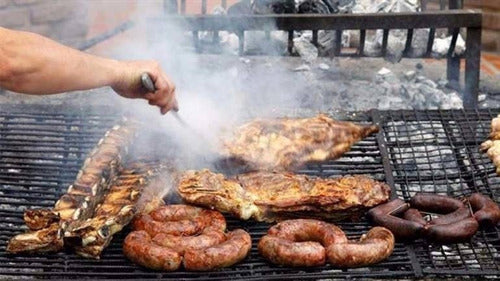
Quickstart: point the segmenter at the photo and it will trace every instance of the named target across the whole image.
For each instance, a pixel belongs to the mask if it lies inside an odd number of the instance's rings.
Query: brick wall
[[[500,52],[500,0],[465,0],[465,5],[469,8],[478,9],[482,10],[483,14],[483,49],[486,51]]]
[[[14,29],[31,31],[71,45],[80,41],[86,37],[88,29],[88,1],[82,0],[0,0],[0,26]]]

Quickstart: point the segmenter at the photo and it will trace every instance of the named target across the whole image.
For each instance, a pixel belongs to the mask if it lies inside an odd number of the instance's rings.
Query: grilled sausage
[[[453,212],[458,209],[466,206],[461,202],[461,201],[448,196],[434,194],[418,193],[410,199],[410,206],[419,210],[441,214],[447,214]]]
[[[275,264],[293,267],[303,267],[320,266],[325,264],[326,257],[325,256],[326,252],[324,247],[320,243],[308,241],[304,242],[295,242],[275,236],[265,235],[260,239],[258,246],[259,253],[269,261]]]
[[[425,225],[427,224],[427,222],[423,217],[419,210],[413,208],[409,208],[403,215],[403,218],[406,220],[418,223],[418,224]]]
[[[448,224],[443,224],[431,225],[425,230],[425,235],[430,241],[441,244],[445,244],[465,242],[469,240],[477,232],[479,225],[475,218],[471,217],[457,222],[452,223]]]
[[[433,225],[438,224],[448,224],[463,220],[469,217],[471,217],[471,214],[469,208],[465,207],[460,207],[462,208],[459,208],[453,212],[445,215],[440,216],[430,221],[429,224]]]
[[[200,235],[194,236],[180,236],[162,233],[155,235],[152,240],[157,244],[166,247],[170,248],[182,255],[184,254],[186,250],[194,250],[201,249],[213,246],[221,243],[226,240],[226,236],[223,232],[214,230],[207,228]]]
[[[424,230],[424,224],[419,223],[412,221],[406,220],[395,216],[389,215],[372,215],[371,220],[377,225],[384,227],[390,230],[398,239],[406,241],[410,241],[419,238]]]
[[[127,258],[138,264],[155,270],[172,271],[177,270],[180,266],[182,259],[178,253],[168,248],[160,246],[152,242],[149,234],[145,231],[132,231],[126,238],[123,244],[123,252]]]
[[[134,230],[144,230],[153,237],[160,233],[175,235],[183,235],[185,236],[198,234],[206,228],[210,228],[219,231],[224,231],[226,227],[226,222],[224,216],[219,212],[186,205],[169,205],[167,206],[163,206],[156,209],[148,214],[142,214],[137,216],[132,223]]]
[[[161,206],[150,213],[150,215],[154,220],[163,222],[167,221],[172,222],[187,220],[192,220],[196,221],[201,224],[205,227],[209,226],[213,228],[221,231],[225,231],[226,227],[226,223],[225,219],[221,213],[217,211],[205,209],[187,205],[180,204],[176,205]]]
[[[281,222],[270,228],[266,235],[259,241],[258,247],[260,254],[273,263],[288,266],[319,266],[325,264],[325,247],[335,243],[347,243],[347,238],[342,230],[336,226],[322,221],[311,219],[296,219]]]
[[[291,220],[287,220],[279,223],[269,229],[267,235],[275,236],[295,242],[312,241],[318,242],[326,247],[334,243],[343,243],[347,242],[347,238],[342,230],[336,226],[322,221],[311,219],[295,219]]]
[[[498,205],[490,198],[479,193],[474,193],[469,197],[469,201],[474,212],[474,216],[479,223],[483,226],[495,226],[499,223],[500,219],[500,209]]]
[[[132,223],[134,230],[142,230],[146,231],[149,235],[154,236],[160,233],[175,235],[195,235],[203,230],[204,226],[200,221],[192,220],[184,220],[172,222],[167,221],[163,222],[154,220],[150,215],[146,214],[142,214],[135,217]]]
[[[400,199],[395,199],[387,203],[379,205],[371,209],[367,212],[367,215],[372,218],[375,216],[379,217],[385,215],[398,215],[403,213],[410,207],[407,203]]]
[[[185,251],[183,264],[186,270],[201,271],[206,271],[230,266],[244,259],[248,254],[251,248],[251,237],[245,230],[237,229],[227,234],[227,240],[220,244],[200,250],[195,250],[189,249]]]
[[[330,263],[335,266],[340,267],[361,267],[377,263],[385,259],[391,255],[393,251],[395,243],[394,235],[388,229],[381,227],[374,227],[365,235],[363,235],[359,241],[339,244],[332,244],[327,249],[327,256]]]

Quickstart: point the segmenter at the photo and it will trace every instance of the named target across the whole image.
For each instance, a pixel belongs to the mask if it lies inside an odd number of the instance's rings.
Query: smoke
[[[257,117],[271,117],[282,116],[284,110],[300,108],[303,97],[308,94],[306,77],[286,69],[273,68],[272,64],[280,57],[257,58],[253,57],[242,59],[232,53],[217,55],[195,55],[191,32],[185,31],[183,26],[165,21],[150,21],[149,16],[150,6],[139,5],[137,15],[134,19],[136,27],[125,35],[129,40],[122,39],[116,48],[108,50],[112,57],[120,59],[153,59],[159,61],[163,69],[176,85],[177,97],[180,109],[179,114],[189,126],[184,128],[169,112],[166,116],[161,116],[158,109],[150,106],[143,101],[121,99],[117,101],[126,112],[144,123],[144,127],[140,133],[140,140],[135,144],[150,150],[157,157],[169,157],[174,158],[178,170],[211,168],[220,156],[221,137],[230,134],[236,125]],[[264,32],[245,35],[259,47],[279,54],[285,51],[286,44],[266,43]]]

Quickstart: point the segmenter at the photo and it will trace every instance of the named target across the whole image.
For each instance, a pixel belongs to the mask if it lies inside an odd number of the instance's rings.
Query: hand
[[[143,98],[148,100],[149,104],[158,106],[160,108],[161,114],[165,114],[172,109],[176,111],[178,110],[178,104],[175,95],[175,85],[161,69],[158,63],[154,61],[128,61],[126,62],[120,62],[118,68],[119,72],[116,81],[112,86],[113,90],[123,97],[130,98]],[[156,89],[155,93],[149,92],[142,86],[140,77],[143,72],[148,73],[153,81]]]

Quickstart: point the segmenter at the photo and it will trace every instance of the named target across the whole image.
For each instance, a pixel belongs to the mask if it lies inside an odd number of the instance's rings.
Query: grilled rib
[[[240,160],[246,163],[251,167],[260,170],[288,170],[296,168],[308,162],[315,162],[338,158],[344,153],[348,151],[354,143],[379,130],[378,126],[373,125],[365,126],[357,125],[353,123],[333,120],[323,113],[313,118],[294,119],[288,118],[265,120],[257,120],[246,124],[238,128],[231,138],[224,142],[224,152],[228,157]]]
[[[117,125],[107,132],[97,145],[87,157],[73,184],[69,187],[67,192],[57,201],[52,209],[26,210],[24,217],[26,224],[30,230],[35,231],[14,236],[8,243],[7,252],[32,252],[59,251],[64,245],[62,233],[71,228],[72,223],[92,217],[96,207],[102,200],[112,178],[116,175],[121,159],[127,152],[127,148],[136,128],[134,124],[128,122],[122,125]],[[59,228],[60,231],[48,231]]]
[[[134,167],[123,171],[113,182],[109,191],[101,205],[96,209],[96,213],[94,217],[85,221],[82,221],[73,227],[72,231],[65,234],[65,241],[73,246],[77,254],[85,257],[98,259],[103,251],[109,244],[114,234],[122,230],[132,219],[138,210],[137,202],[144,188],[153,184],[160,184],[161,180],[161,174],[167,171],[163,165],[150,165],[146,163],[136,163]]]
[[[488,141],[487,140],[481,144],[480,149],[482,152],[486,152],[489,157],[496,167],[496,171],[497,175],[500,175],[500,113],[496,118],[492,119],[491,124],[491,130]]]
[[[255,172],[239,175],[235,178],[227,179],[221,174],[214,173],[208,170],[187,171],[180,178],[178,185],[178,191],[183,200],[190,203],[216,209],[222,212],[230,213],[242,219],[253,218],[258,221],[272,222],[282,218],[295,217],[312,217],[325,218],[337,221],[358,216],[367,209],[385,202],[389,199],[390,186],[361,175],[349,176],[333,179],[310,178],[304,175],[275,172]]]

